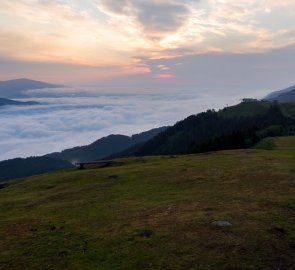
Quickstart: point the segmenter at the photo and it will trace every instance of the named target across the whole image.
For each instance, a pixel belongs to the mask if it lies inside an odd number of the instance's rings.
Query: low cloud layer
[[[152,94],[147,91],[127,92],[121,93],[114,90],[96,89],[83,89],[84,97],[80,95],[82,91],[65,89],[55,90],[53,98],[44,98],[47,94],[45,90],[40,90],[39,96],[44,96],[35,99],[43,104],[42,105],[27,107],[4,107],[0,109],[0,145],[1,153],[0,160],[18,157],[25,157],[35,155],[40,155],[79,145],[87,144],[109,134],[121,134],[130,135],[160,126],[171,125],[189,115],[211,108],[221,107],[228,103],[234,103],[238,100],[237,96],[214,97],[183,89],[183,92],[162,90]],[[39,95],[35,90],[34,95]]]

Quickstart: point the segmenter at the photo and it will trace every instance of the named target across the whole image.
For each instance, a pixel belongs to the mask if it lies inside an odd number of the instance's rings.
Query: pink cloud
[[[174,77],[173,74],[169,73],[164,73],[162,74],[157,74],[153,77],[155,78],[160,79],[169,79]]]
[[[168,66],[164,65],[160,64],[162,65],[158,65],[157,67],[162,70],[165,71],[170,70],[170,68]]]
[[[126,72],[128,74],[143,74],[150,73],[151,71],[151,69],[147,66],[124,66],[123,68],[125,73]]]

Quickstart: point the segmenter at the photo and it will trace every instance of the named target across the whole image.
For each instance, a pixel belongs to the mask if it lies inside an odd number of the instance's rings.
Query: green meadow
[[[160,156],[122,159],[122,165],[104,168],[72,169],[21,179],[0,187],[0,269],[13,270],[33,269],[84,270],[148,269],[152,270],[193,269],[203,270],[220,269],[268,269],[272,270],[295,269],[295,137],[281,137],[262,142],[253,149],[224,151],[184,156]],[[212,221],[228,221],[232,226],[215,226]]]

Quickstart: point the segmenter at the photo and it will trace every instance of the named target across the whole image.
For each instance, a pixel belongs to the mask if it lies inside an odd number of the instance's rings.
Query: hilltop
[[[0,81],[0,97],[7,98],[18,98],[29,97],[26,93],[27,90],[39,89],[50,88],[58,88],[62,86],[58,85],[57,85],[44,82],[27,79],[13,79],[15,80]]]
[[[295,137],[272,138],[273,150],[248,149],[224,151],[200,154],[177,156],[164,156],[122,159],[123,165],[114,167],[83,170],[71,169],[32,177],[3,186],[0,190],[0,239],[0,268],[12,270],[25,269],[54,269],[175,269],[196,269],[200,270],[219,269],[295,269],[295,208],[294,191]],[[217,226],[212,221],[227,221],[229,226]]]

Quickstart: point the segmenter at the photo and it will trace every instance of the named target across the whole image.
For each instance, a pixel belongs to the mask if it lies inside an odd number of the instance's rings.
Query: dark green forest
[[[295,135],[295,120],[284,113],[278,103],[269,103],[268,108],[264,107],[265,112],[247,116],[229,117],[228,115],[224,117],[223,111],[217,112],[213,110],[190,116],[184,120],[177,123],[147,142],[132,148],[117,156],[131,156],[160,155],[183,154],[187,154],[230,149],[248,148],[253,146],[263,138],[271,136]],[[242,103],[240,106],[244,106]]]

